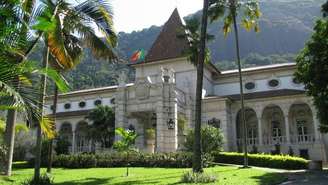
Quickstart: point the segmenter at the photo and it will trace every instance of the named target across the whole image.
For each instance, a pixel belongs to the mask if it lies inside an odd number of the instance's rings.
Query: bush
[[[25,181],[22,183],[20,184],[23,185],[52,185],[53,183],[53,178],[48,175],[49,174],[43,174],[45,175],[41,175],[38,181],[35,181],[34,178],[29,179]]]
[[[249,165],[253,166],[266,167],[272,168],[287,169],[307,169],[308,165],[308,161],[302,158],[285,155],[280,155],[258,154],[250,154],[249,153],[248,158]],[[243,159],[244,155],[243,153],[225,152],[212,152],[212,154],[214,158],[214,162],[220,163],[224,163],[237,164],[242,165],[243,163]]]
[[[209,183],[214,182],[218,179],[217,178],[216,176],[212,174],[208,174],[204,172],[205,173],[195,173],[191,171],[188,172],[183,174],[181,180],[182,183]]]
[[[66,155],[69,154],[69,148],[71,144],[70,143],[70,142],[65,139],[61,137],[58,137],[56,140],[56,144],[54,149],[55,149],[57,155],[64,154]]]
[[[158,153],[152,154],[135,152],[134,154],[130,153],[128,160],[125,153],[111,152],[113,153],[101,154],[88,154],[66,155],[59,155],[54,157],[53,164],[54,167],[75,168],[81,168],[104,167],[126,167],[128,163],[130,167],[152,167],[175,168],[190,168],[192,165],[192,153],[187,152],[171,153]],[[212,163],[212,159],[211,155],[203,155],[203,163],[204,167],[208,167]],[[34,165],[33,161],[30,161],[30,165]],[[41,165],[46,166],[46,162]]]
[[[222,150],[223,142],[223,135],[220,129],[217,128],[212,126],[201,127],[201,138],[202,152],[205,153],[209,153],[213,151],[218,151]],[[186,141],[184,145],[187,151],[191,152],[193,151],[194,141],[194,130],[190,130],[187,135],[186,137]]]
[[[7,151],[5,146],[0,140],[0,172],[2,171],[5,166],[6,156],[6,151]]]

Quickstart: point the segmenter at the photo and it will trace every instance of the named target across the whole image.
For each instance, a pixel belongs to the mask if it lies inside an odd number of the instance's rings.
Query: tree
[[[126,130],[123,128],[120,127],[115,129],[115,133],[119,135],[121,138],[120,140],[115,142],[114,145],[114,149],[118,150],[117,151],[126,153],[127,158],[127,167],[126,176],[130,175],[129,174],[129,161],[128,163],[129,157],[129,153],[132,151],[134,151],[134,149],[133,145],[135,144],[135,140],[136,140],[138,136],[135,132],[135,131],[130,130]]]
[[[101,143],[102,147],[108,148],[112,146],[114,140],[115,132],[115,114],[112,108],[108,106],[97,106],[98,107],[94,109],[85,117],[91,121],[92,121],[92,125],[90,125],[88,130],[89,138],[93,140],[94,142],[98,142]]]
[[[115,60],[116,56],[113,49],[116,45],[117,36],[116,35],[113,28],[113,13],[109,4],[100,0],[94,1],[87,0],[82,3],[77,5],[73,8],[67,7],[63,8],[63,11],[60,10],[59,13],[61,16],[65,11],[65,16],[63,16],[63,27],[57,26],[59,27],[58,32],[62,32],[64,35],[68,35],[71,40],[70,42],[65,42],[68,38],[64,37],[64,47],[68,49],[73,42],[75,46],[72,50],[66,50],[69,52],[69,56],[73,56],[75,59],[72,67],[59,66],[55,66],[59,72],[66,72],[72,69],[80,62],[81,58],[80,56],[82,51],[81,48],[85,46],[91,49],[91,53],[98,59],[100,58],[110,60]],[[56,117],[56,113],[58,94],[58,90],[55,86],[53,105],[53,110],[52,117],[55,121]],[[51,139],[49,146],[49,154],[48,158],[49,160],[48,164],[47,172],[51,173],[53,142]],[[96,28],[104,33],[105,42],[103,41],[103,37],[96,35],[95,31],[92,30],[95,29],[89,25],[93,23],[98,27]],[[75,32],[79,33],[81,37],[74,37]],[[53,46],[57,47],[56,44]]]
[[[193,172],[203,172],[202,166],[201,145],[200,140],[201,140],[200,136],[201,120],[201,106],[203,75],[203,66],[204,62],[210,62],[210,53],[208,48],[204,48],[204,54],[202,55],[202,51],[201,47],[205,47],[205,43],[202,44],[202,31],[204,31],[206,36],[203,38],[207,41],[211,40],[215,37],[206,33],[206,28],[201,28],[205,30],[200,30],[200,24],[199,20],[195,17],[185,20],[186,24],[183,29],[184,30],[179,30],[178,38],[185,39],[189,40],[189,47],[185,52],[186,57],[187,56],[189,61],[197,67],[197,75],[196,98],[196,105],[195,103],[196,110],[195,133],[194,131],[195,137],[194,147]],[[207,9],[206,5],[204,8]],[[203,3],[208,3],[207,1]]]
[[[81,52],[81,44],[91,48],[93,53],[97,57],[101,57],[111,59],[116,58],[112,48],[116,46],[116,35],[113,29],[112,12],[109,3],[101,0],[87,0],[74,6],[62,0],[54,1],[48,0],[41,4],[43,8],[38,19],[38,23],[33,28],[42,33],[43,39],[45,42],[45,53],[43,63],[44,66],[48,67],[49,56],[52,61],[57,61],[51,63],[53,67],[67,70],[72,69],[79,60]],[[35,172],[34,177],[37,181],[40,175],[41,140],[42,136],[40,127],[37,127],[37,154],[35,162]],[[40,104],[39,109],[42,110],[44,103],[44,96],[46,88],[46,79],[44,75],[41,81],[42,83],[40,90]],[[105,41],[96,35],[94,28],[94,24],[103,33]],[[77,32],[79,36],[74,36]]]
[[[313,102],[317,110],[317,116],[320,122],[320,126],[319,128],[322,133],[328,133],[328,117],[327,113],[328,105],[328,92],[327,88],[328,84],[328,18],[326,12],[327,12],[328,2],[323,6],[322,12],[325,16],[317,21],[314,27],[314,31],[310,40],[306,43],[305,47],[298,55],[296,59],[297,67],[295,74],[296,79],[303,83],[308,94],[313,97]]]
[[[244,98],[243,89],[243,81],[241,67],[242,69],[240,55],[239,38],[238,33],[237,18],[238,12],[243,11],[244,13],[241,21],[244,28],[248,31],[254,28],[255,32],[258,32],[259,30],[258,20],[261,15],[259,8],[258,0],[249,0],[245,1],[235,0],[211,0],[212,4],[209,10],[209,16],[212,22],[213,21],[222,17],[225,15],[224,20],[223,32],[225,36],[231,31],[231,27],[233,24],[235,41],[237,63],[238,65],[239,83],[240,89],[241,111],[241,115],[244,135],[243,133],[244,158],[244,167],[248,167],[247,146],[247,132],[245,116]],[[227,13],[224,11],[228,11]]]
[[[5,136],[5,141],[7,148],[6,165],[5,174],[9,176],[11,175],[12,160],[13,155],[15,131],[15,126],[17,111],[19,110],[24,113],[27,120],[34,120],[39,121],[46,134],[51,134],[49,129],[50,121],[46,119],[41,120],[40,113],[37,108],[38,103],[37,98],[37,92],[33,85],[36,81],[32,80],[31,76],[43,74],[51,77],[58,83],[63,83],[54,71],[41,69],[31,64],[31,62],[26,60],[31,50],[31,42],[33,46],[33,41],[30,40],[31,33],[29,31],[29,19],[33,8],[34,0],[26,0],[24,1],[12,0],[10,1],[0,2],[0,46],[1,44],[0,52],[1,70],[0,79],[2,86],[1,93],[1,100],[5,99],[8,101],[2,103],[1,108],[8,110],[6,123]]]
[[[201,127],[201,142],[202,150],[201,150],[203,154],[210,153],[213,151],[218,151],[222,150],[223,142],[223,136],[222,131],[218,128],[211,126]],[[187,151],[192,151],[195,139],[194,138],[194,130],[190,130],[187,135],[186,138],[184,145]]]
[[[199,53],[197,65],[197,78],[196,82],[195,113],[195,142],[194,146],[193,167],[193,171],[198,173],[202,173],[203,172],[201,151],[201,118],[202,109],[201,105],[203,81],[204,64],[206,53],[206,49],[207,21],[208,17],[207,16],[208,12],[209,2],[208,0],[204,0],[201,27]]]

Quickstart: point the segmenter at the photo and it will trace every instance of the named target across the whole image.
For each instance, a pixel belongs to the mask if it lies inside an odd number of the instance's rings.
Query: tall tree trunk
[[[15,130],[15,126],[17,114],[17,110],[8,110],[6,123],[5,138],[5,142],[7,149],[5,169],[5,175],[7,176],[11,176],[12,170],[12,165],[14,146]]]
[[[7,115],[6,125],[5,136],[5,143],[7,148],[7,152],[5,168],[5,175],[7,176],[11,176],[12,170],[12,165],[14,146],[15,133],[15,129],[17,114],[17,110],[8,110]],[[28,24],[32,10],[33,10],[35,4],[35,0],[27,0],[30,2],[26,3],[29,7],[25,7],[25,13],[24,11],[23,21],[27,24]],[[33,48],[36,44],[38,40],[36,40],[32,47],[29,49],[24,53],[24,57],[18,58],[17,61],[22,62],[23,62],[31,52]],[[24,40],[26,40],[26,38],[28,30],[27,26],[23,25],[21,34],[25,36]],[[19,80],[17,79],[18,89],[19,87]]]
[[[51,173],[53,158],[53,143],[54,139],[51,139],[49,143],[48,154],[48,162],[47,173]],[[54,95],[53,106],[53,110],[52,115],[53,113],[52,120],[53,121],[55,125],[56,123],[56,112],[57,108],[58,92],[58,88],[56,84],[55,83]]]
[[[46,89],[46,83],[47,79],[46,75],[42,75],[41,79],[40,90],[39,109],[41,116],[41,120],[36,124],[37,126],[37,132],[36,151],[35,161],[34,178],[36,182],[38,182],[40,177],[41,156],[42,140],[42,132],[40,122],[43,118],[43,108],[45,99]],[[45,52],[45,54],[43,60],[43,65],[42,63],[43,68],[47,69],[48,68],[49,52],[49,47],[46,47]]]
[[[241,110],[241,117],[243,128],[243,139],[244,157],[244,167],[248,167],[248,160],[247,141],[247,129],[245,117],[244,97],[243,88],[243,83],[241,67],[240,54],[239,42],[238,29],[236,19],[236,9],[234,6],[232,12],[233,17],[233,21],[235,37],[235,42],[237,59],[238,67],[239,80],[240,90]]]
[[[193,166],[193,171],[199,173],[203,172],[202,161],[201,140],[201,116],[202,110],[201,106],[203,79],[203,70],[205,55],[206,40],[207,20],[208,8],[209,4],[208,0],[204,0],[203,9],[202,19],[200,45],[200,51],[198,60],[197,65],[197,79],[195,107],[195,140],[194,145]]]

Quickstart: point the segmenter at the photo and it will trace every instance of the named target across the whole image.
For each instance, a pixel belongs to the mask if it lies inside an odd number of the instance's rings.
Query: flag
[[[144,52],[145,53],[146,52],[142,49],[135,51],[131,57],[131,59],[130,57],[131,62],[135,62],[144,60],[145,56]]]

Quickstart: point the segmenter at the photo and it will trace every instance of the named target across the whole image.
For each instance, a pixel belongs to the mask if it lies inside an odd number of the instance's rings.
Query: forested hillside
[[[260,33],[247,32],[242,29],[240,34],[241,52],[244,67],[251,66],[265,65],[276,63],[292,62],[295,55],[304,45],[306,41],[311,35],[313,23],[320,14],[320,7],[325,0],[266,0],[260,2],[261,10],[263,15],[260,21]],[[115,79],[121,70],[128,70],[131,82],[133,79],[133,70],[129,69],[125,64],[111,64],[107,61],[98,61],[94,59],[88,50],[86,50],[83,60],[76,69],[66,75],[67,78],[74,90],[111,85],[116,83]],[[208,28],[209,32],[215,36],[215,40],[208,44],[211,51],[212,62],[222,70],[235,68],[234,57],[234,39],[231,34],[226,38],[223,37],[221,20],[210,24]],[[120,32],[118,42],[117,51],[121,58],[128,59],[132,54],[134,50],[141,49],[148,50],[156,38],[162,27],[152,26],[141,31],[129,33]],[[200,16],[200,11],[187,17],[194,16]]]

